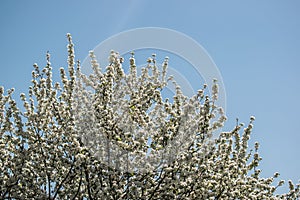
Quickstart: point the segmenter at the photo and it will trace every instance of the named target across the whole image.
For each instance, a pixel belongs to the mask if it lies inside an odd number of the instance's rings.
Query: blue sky
[[[299,143],[300,139],[299,124],[300,104],[300,86],[299,82],[300,68],[300,2],[295,0],[236,1],[232,0],[222,1],[160,1],[156,0],[146,1],[130,0],[124,1],[118,0],[102,1],[32,1],[1,0],[0,5],[0,57],[1,61],[0,70],[0,82],[6,89],[14,87],[18,94],[26,90],[30,83],[32,65],[35,61],[41,66],[45,65],[45,53],[49,50],[52,56],[52,63],[56,72],[62,66],[66,66],[66,33],[70,32],[74,39],[77,59],[83,60],[87,55],[88,51],[92,49],[102,41],[115,34],[129,29],[153,26],[167,28],[179,31],[191,37],[204,47],[217,65],[222,75],[226,90],[227,98],[227,115],[229,119],[225,128],[229,129],[234,126],[236,117],[246,124],[251,115],[256,116],[254,132],[251,143],[258,140],[261,144],[260,152],[263,159],[261,166],[264,176],[271,176],[273,172],[280,171],[282,179],[289,179],[296,181],[300,179]]]

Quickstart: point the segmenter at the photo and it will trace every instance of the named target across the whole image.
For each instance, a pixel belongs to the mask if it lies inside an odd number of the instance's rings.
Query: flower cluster
[[[129,59],[129,72],[125,73],[123,66],[124,60],[113,50],[110,55],[108,65],[102,70],[94,53],[90,51],[91,65],[93,73],[88,76],[81,73],[80,62],[75,63],[74,48],[71,37],[68,33],[68,69],[60,68],[61,81],[53,83],[50,53],[46,55],[46,66],[41,68],[35,63],[32,75],[32,82],[27,95],[23,93],[19,96],[23,105],[20,109],[12,96],[13,90],[4,91],[4,87],[0,87],[0,199],[175,199],[296,199],[300,197],[299,184],[295,185],[289,180],[289,190],[286,194],[276,195],[276,189],[282,185],[284,181],[275,181],[280,173],[275,173],[273,177],[263,178],[260,175],[259,163],[262,159],[259,154],[259,143],[255,143],[253,151],[248,149],[248,145],[255,118],[251,117],[247,126],[243,129],[244,124],[237,124],[232,131],[222,132],[217,138],[213,137],[213,133],[223,127],[226,120],[223,110],[215,105],[218,95],[217,79],[212,87],[212,97],[206,94],[206,85],[190,98],[184,96],[179,86],[172,77],[166,77],[168,58],[159,67],[155,53],[150,57],[139,75],[134,52]],[[169,83],[175,86],[175,96],[168,98],[163,97],[163,93]]]

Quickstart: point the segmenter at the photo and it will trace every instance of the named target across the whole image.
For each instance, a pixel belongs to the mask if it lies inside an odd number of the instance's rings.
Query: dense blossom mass
[[[254,150],[249,150],[248,143],[254,123],[253,116],[247,125],[237,123],[232,131],[222,132],[215,138],[213,133],[218,132],[226,120],[223,110],[216,105],[218,94],[217,80],[214,80],[210,99],[205,85],[192,98],[184,96],[179,86],[172,77],[166,77],[168,58],[160,66],[155,55],[151,56],[139,75],[133,52],[129,60],[128,74],[124,72],[122,65],[125,61],[117,52],[111,51],[108,67],[101,69],[93,52],[90,51],[92,74],[88,76],[81,73],[79,62],[75,63],[74,48],[70,34],[68,34],[68,69],[60,68],[61,81],[53,83],[52,68],[48,52],[46,66],[41,68],[35,63],[32,75],[32,83],[27,94],[22,93],[20,96],[23,106],[19,108],[13,97],[13,89],[6,91],[0,86],[0,199],[154,199],[296,199],[300,197],[299,186],[288,180],[289,190],[286,194],[277,195],[276,190],[285,182],[276,179],[280,173],[275,173],[273,177],[263,178],[260,175],[259,163],[262,158],[258,155],[259,143],[255,143]],[[163,92],[169,83],[176,87],[173,98],[164,97]]]

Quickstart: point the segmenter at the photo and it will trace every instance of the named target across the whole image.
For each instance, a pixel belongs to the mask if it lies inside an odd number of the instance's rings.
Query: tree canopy
[[[0,199],[151,199],[296,199],[300,197],[299,186],[288,180],[289,190],[286,194],[276,194],[276,189],[285,182],[276,179],[280,174],[275,172],[273,177],[264,178],[260,176],[259,163],[262,159],[259,154],[259,145],[257,141],[252,151],[248,146],[255,117],[251,117],[248,124],[239,123],[230,131],[223,131],[215,138],[213,133],[223,127],[226,119],[223,109],[214,104],[218,98],[218,85],[216,79],[209,96],[205,84],[193,97],[186,97],[174,79],[166,76],[168,65],[168,57],[163,61],[160,68],[154,55],[148,58],[146,66],[142,68],[139,76],[133,52],[129,60],[129,72],[125,73],[122,65],[126,61],[116,52],[112,51],[110,55],[108,65],[102,70],[93,52],[90,52],[92,74],[88,76],[81,73],[80,61],[75,62],[74,47],[70,33],[68,36],[68,69],[60,68],[61,81],[53,83],[50,54],[47,53],[46,66],[42,68],[35,64],[32,74],[32,83],[27,93],[20,94],[22,106],[17,106],[17,101],[13,99],[13,89],[6,91],[0,86]],[[164,97],[163,92],[168,84],[173,84],[176,89],[173,98]]]

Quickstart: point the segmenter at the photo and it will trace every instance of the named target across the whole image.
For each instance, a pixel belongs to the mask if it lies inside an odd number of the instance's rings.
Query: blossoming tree
[[[179,85],[171,78],[166,76],[169,59],[165,59],[160,70],[154,55],[148,59],[147,64],[138,75],[133,52],[129,62],[129,72],[125,74],[122,64],[124,60],[115,52],[111,52],[108,66],[102,71],[92,51],[90,55],[93,74],[86,76],[81,73],[79,61],[75,64],[74,50],[71,37],[68,33],[68,70],[60,68],[61,82],[53,83],[50,55],[47,53],[47,65],[42,69],[35,63],[32,75],[32,83],[26,96],[23,92],[20,96],[24,106],[20,109],[12,96],[13,90],[4,91],[2,86],[0,90],[0,199],[7,199],[209,199],[296,199],[300,197],[299,186],[289,181],[289,190],[286,194],[276,195],[276,190],[284,181],[275,181],[280,173],[275,173],[273,177],[265,178],[260,177],[259,163],[261,159],[258,152],[259,144],[255,143],[254,150],[249,150],[248,145],[253,125],[254,117],[250,118],[249,124],[242,130],[243,124],[237,124],[230,132],[221,132],[218,137],[213,137],[213,133],[223,126],[226,119],[222,109],[215,105],[218,95],[217,81],[213,82],[211,98],[206,93],[205,86],[190,98],[183,95]],[[163,98],[162,92],[168,84],[174,84],[176,89],[173,99]]]

